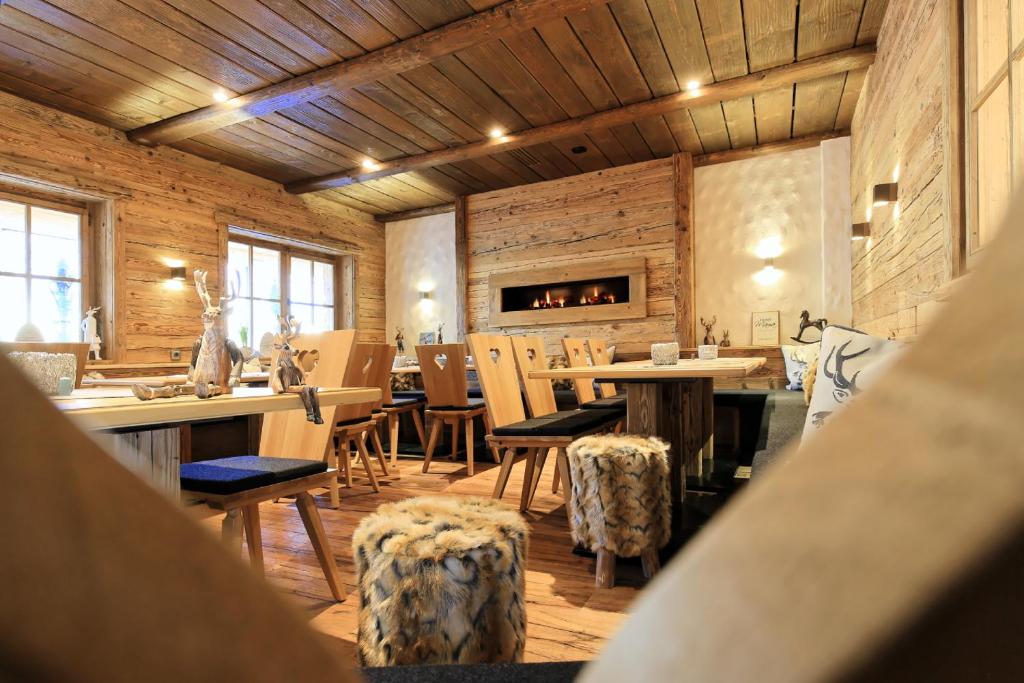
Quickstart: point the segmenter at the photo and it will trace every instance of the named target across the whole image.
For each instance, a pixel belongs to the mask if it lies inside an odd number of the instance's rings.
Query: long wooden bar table
[[[236,388],[232,394],[202,400],[192,395],[142,401],[133,396],[129,388],[116,387],[78,389],[67,397],[53,397],[54,404],[83,430],[93,432],[117,459],[159,489],[176,497],[179,491],[179,474],[182,425],[222,418],[291,410],[304,411],[301,399],[295,394],[275,394],[268,388]],[[381,389],[372,387],[322,388],[318,392],[321,408],[325,409],[340,405],[361,404],[381,400]]]
[[[674,500],[680,500],[685,492],[686,475],[700,477],[705,459],[710,461],[713,457],[714,393],[714,378],[741,378],[750,374],[766,363],[765,357],[747,358],[721,358],[714,360],[680,360],[674,365],[654,365],[650,360],[601,365],[530,371],[530,377],[537,379],[559,379],[607,381],[625,385],[627,394],[627,432],[659,436],[672,446],[672,488]]]

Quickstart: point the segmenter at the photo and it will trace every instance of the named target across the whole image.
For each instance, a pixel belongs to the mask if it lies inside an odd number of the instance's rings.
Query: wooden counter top
[[[81,428],[94,431],[120,428],[149,426],[196,421],[285,410],[303,410],[301,399],[295,394],[273,394],[269,388],[238,388],[232,395],[220,396],[204,400],[189,396],[142,401],[134,397],[129,388],[77,389],[70,397],[53,397],[54,403]],[[381,400],[380,388],[323,388],[318,391],[321,407],[345,404],[357,404]]]
[[[593,378],[599,380],[642,380],[734,377],[744,377],[763,365],[767,360],[762,357],[749,357],[747,358],[720,358],[713,360],[680,360],[674,365],[655,365],[649,360],[590,366],[541,370],[534,370],[529,373],[530,379],[562,379]]]

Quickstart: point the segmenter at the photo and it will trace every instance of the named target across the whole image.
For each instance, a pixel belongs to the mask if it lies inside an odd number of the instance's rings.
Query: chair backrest
[[[569,367],[585,367],[590,365],[584,340],[575,338],[562,338],[562,344]],[[581,405],[587,402],[596,400],[596,394],[592,377],[581,377],[573,380],[575,390],[578,402]]]
[[[611,359],[609,355],[606,343],[602,339],[590,338],[587,343],[591,358],[594,365],[607,365],[611,364]],[[599,382],[598,387],[603,398],[608,398],[616,395],[617,391],[616,385],[611,382]]]
[[[498,427],[522,421],[526,419],[517,373],[513,346],[510,338],[502,335],[476,333],[466,335],[492,425]]]
[[[464,406],[468,404],[468,384],[465,358],[466,354],[466,345],[461,343],[446,344],[416,345],[416,351],[428,404],[432,406]]]
[[[337,410],[340,406],[321,406],[321,413],[325,424],[317,425],[307,422],[305,410],[277,411],[264,414],[258,455],[321,460],[333,433]],[[317,387],[343,387],[346,369],[355,343],[356,330],[341,330],[318,333],[303,334],[289,343],[296,352],[317,350],[318,354],[316,366],[306,374],[306,384]],[[272,354],[271,373],[276,367],[277,357],[279,352],[275,350]]]
[[[380,387],[382,391],[382,404],[389,404],[393,402],[393,393],[392,384],[394,364],[394,360],[397,353],[397,347],[392,345],[387,353],[386,362],[381,369],[380,382]]]
[[[547,360],[544,350],[544,343],[542,338],[538,336],[513,336],[511,339],[520,379],[524,388],[531,417],[540,417],[557,411],[557,407],[551,379],[529,379],[529,373],[533,370],[547,370]]]
[[[390,371],[389,355],[393,360],[393,352],[387,343],[357,343],[354,347],[347,364],[341,387],[375,387],[380,386],[381,382],[380,376],[383,366],[387,365]],[[374,408],[379,407],[382,401],[368,403],[338,406],[335,415],[335,423],[370,416]]]

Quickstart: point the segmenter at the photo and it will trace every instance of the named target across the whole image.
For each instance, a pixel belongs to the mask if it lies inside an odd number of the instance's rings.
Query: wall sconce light
[[[419,293],[419,297],[421,301],[426,300],[431,300],[432,298],[432,293],[429,291],[422,291],[420,292]]]
[[[855,241],[864,239],[870,236],[870,222],[854,223],[852,226],[851,238]]]
[[[875,185],[873,189],[873,206],[883,206],[897,201],[898,197],[898,183],[892,182]]]
[[[753,279],[759,284],[765,286],[770,286],[776,284],[780,279],[782,275],[782,271],[776,268],[774,264],[775,260],[774,257],[768,257],[764,259],[764,266],[761,270],[754,274]]]
[[[186,279],[186,269],[183,265],[179,267],[172,267],[170,270],[170,279],[174,281],[184,282]]]

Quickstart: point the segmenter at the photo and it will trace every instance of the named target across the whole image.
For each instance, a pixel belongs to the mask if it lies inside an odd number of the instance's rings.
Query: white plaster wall
[[[822,141],[819,148],[821,157],[822,271],[823,310],[821,314],[811,312],[814,317],[824,317],[833,323],[848,325],[852,324],[852,244],[850,239],[852,227],[851,197],[850,193],[851,147],[849,136]]]
[[[781,342],[797,332],[800,311],[807,308],[813,318],[825,316],[826,305],[839,312],[845,306],[845,320],[849,320],[850,281],[849,274],[849,194],[837,197],[849,183],[848,141],[845,148],[846,161],[842,161],[842,148],[831,149],[823,166],[821,149],[817,147],[699,168],[695,169],[695,209],[696,317],[717,317],[716,334],[720,341],[723,330],[729,329],[732,345],[741,346],[751,344],[750,316],[753,311],[780,310]],[[774,258],[778,279],[773,283],[758,281],[755,276],[764,269],[764,257],[757,254],[760,246],[775,243],[780,253]],[[845,245],[831,238],[840,222],[845,221]],[[841,273],[840,263],[845,247],[846,273]],[[825,229],[830,233],[830,240],[822,240]],[[702,339],[703,329],[698,325],[698,340]],[[845,215],[838,207],[839,203],[847,207]]]
[[[390,223],[385,226],[386,256],[386,339],[392,341],[399,326],[404,328],[408,354],[413,354],[420,332],[437,330],[438,321],[444,321],[445,342],[456,341],[455,250],[455,235],[454,212]],[[421,301],[419,293],[421,289],[430,290],[432,298],[428,301]]]

